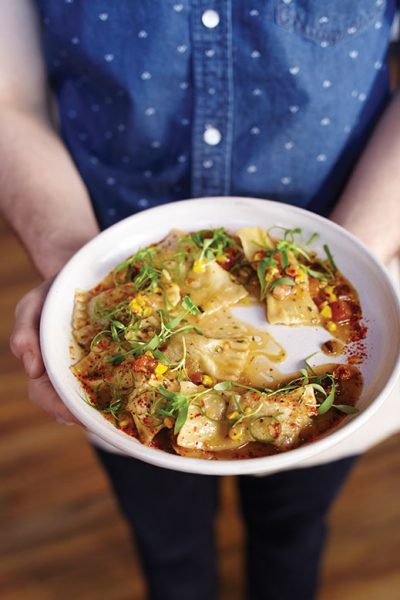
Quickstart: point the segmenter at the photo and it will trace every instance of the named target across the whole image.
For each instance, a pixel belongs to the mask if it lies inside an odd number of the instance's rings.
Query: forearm
[[[339,201],[331,216],[333,220],[349,230],[365,243],[382,262],[387,262],[400,250],[400,98],[395,96],[378,124]]]
[[[5,104],[0,105],[0,207],[6,219],[11,225],[25,246],[35,265],[43,276],[48,277],[54,275],[64,263],[76,250],[97,233],[98,229],[87,191],[81,178],[60,138],[45,117]]]

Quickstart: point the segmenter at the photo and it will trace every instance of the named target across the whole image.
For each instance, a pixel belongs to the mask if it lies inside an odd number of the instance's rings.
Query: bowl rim
[[[317,223],[332,228],[358,247],[368,258],[383,277],[397,313],[397,318],[400,324],[400,298],[385,268],[372,253],[365,244],[344,228],[322,216],[302,208],[271,200],[236,196],[194,198],[165,204],[148,209],[127,217],[101,232],[76,252],[63,267],[55,278],[46,297],[40,320],[40,343],[44,364],[50,380],[58,395],[70,410],[87,429],[118,450],[153,465],[178,471],[210,475],[233,475],[266,473],[298,466],[306,459],[317,456],[326,450],[335,446],[365,424],[380,407],[393,388],[400,373],[400,352],[389,377],[371,404],[360,413],[345,420],[339,427],[323,437],[294,449],[273,455],[255,458],[235,460],[211,460],[174,455],[158,449],[149,447],[118,430],[103,418],[100,422],[92,418],[90,411],[100,414],[96,409],[83,402],[79,404],[71,400],[53,367],[51,354],[47,339],[47,324],[59,293],[63,287],[63,280],[85,254],[91,253],[93,247],[97,247],[100,241],[109,236],[114,236],[127,225],[127,221],[134,221],[139,223],[144,214],[147,220],[149,214],[169,212],[175,208],[215,202],[244,202],[256,206],[262,203],[264,209],[267,205],[288,207],[292,214],[306,215]]]

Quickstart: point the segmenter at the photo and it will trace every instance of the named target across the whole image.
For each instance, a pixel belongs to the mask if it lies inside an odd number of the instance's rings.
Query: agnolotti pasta
[[[168,349],[165,354],[171,360],[182,359],[186,352],[186,358],[187,368],[192,372],[200,372],[205,373],[219,380],[239,380],[247,361],[250,349],[250,339],[246,336],[238,338],[216,338],[208,337],[194,333],[188,333],[186,334],[180,334],[172,340]],[[185,346],[183,343],[183,335],[185,338]]]
[[[363,338],[362,313],[356,292],[339,271],[329,250],[323,260],[298,241],[301,231],[248,227],[231,234],[222,228],[189,232],[173,231],[161,242],[141,249],[119,265],[91,290],[76,292],[72,323],[77,359],[71,368],[83,388],[86,400],[118,428],[142,443],[186,456],[195,456],[207,459],[251,457],[286,451],[308,441],[334,425],[345,414],[351,413],[362,386],[361,374],[354,365],[326,365],[315,370],[309,366],[290,376],[280,373],[279,364],[287,357],[284,349],[266,328],[258,329],[239,319],[232,311],[235,307],[255,302],[264,305],[269,325],[323,326],[338,338],[332,348]]]
[[[224,307],[234,305],[248,295],[246,289],[240,284],[221,266],[216,261],[204,261],[196,266],[182,284],[182,292],[189,294],[193,302],[205,313],[211,313]]]

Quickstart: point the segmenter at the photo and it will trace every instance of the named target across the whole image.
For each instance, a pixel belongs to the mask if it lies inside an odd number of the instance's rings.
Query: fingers
[[[15,323],[13,331],[10,338],[10,347],[15,356],[22,361],[26,372],[30,378],[37,378],[43,375],[44,371],[44,366],[40,351],[39,338],[39,327],[41,311],[49,288],[51,284],[50,279],[24,296],[17,305],[15,313]]]
[[[74,423],[81,424],[63,403],[52,386],[46,373],[37,378],[29,380],[28,391],[30,399],[44,410],[49,415],[61,423],[66,424]]]
[[[48,414],[59,422],[65,424],[80,423],[63,403],[52,386],[45,370],[40,350],[39,335],[40,316],[45,299],[52,280],[48,280],[24,296],[16,307],[14,328],[10,338],[10,347],[15,356],[23,362],[24,368],[29,378],[28,391],[30,399],[39,406]]]

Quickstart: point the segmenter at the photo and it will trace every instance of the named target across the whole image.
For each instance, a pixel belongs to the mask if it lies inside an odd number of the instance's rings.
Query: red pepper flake
[[[217,257],[217,261],[219,264],[223,269],[228,271],[232,269],[232,268],[237,262],[239,260],[240,254],[236,249],[232,247],[228,247],[225,251],[223,256],[223,260],[219,260]]]
[[[335,372],[336,376],[340,378],[340,379],[347,380],[351,378],[352,374],[350,369],[345,365],[340,365],[336,368]]]
[[[204,373],[200,371],[199,371],[189,374],[189,378],[191,382],[197,385],[202,383],[202,379],[204,375]]]
[[[126,425],[121,427],[120,430],[124,432],[126,434],[135,438],[134,431],[132,424],[128,424]]]
[[[348,359],[349,364],[353,365],[362,363],[363,362],[363,358],[359,355],[352,355],[354,356],[350,356]]]
[[[133,370],[136,372],[150,373],[153,372],[157,365],[157,360],[154,358],[145,354],[136,359],[133,365]]]

